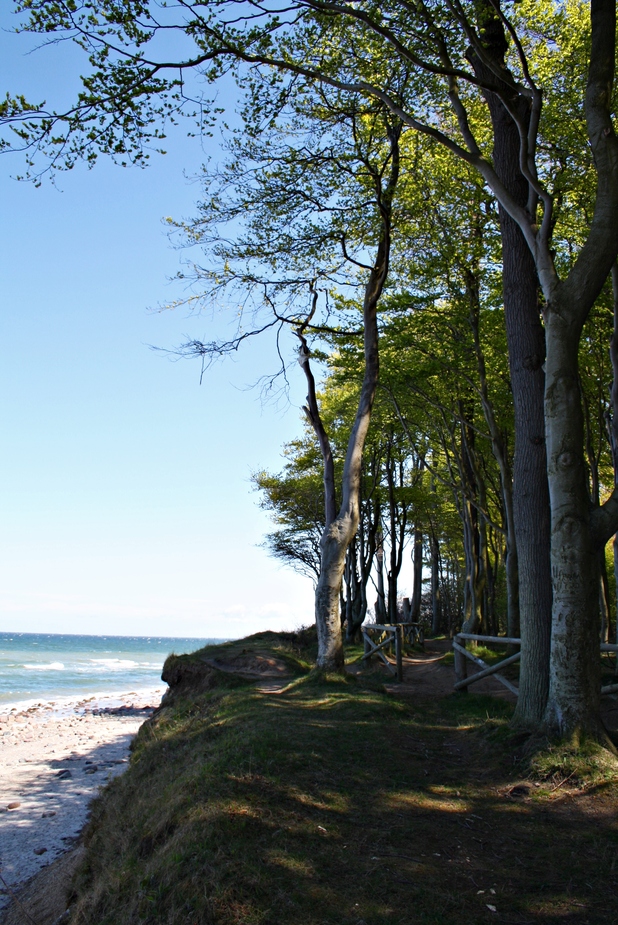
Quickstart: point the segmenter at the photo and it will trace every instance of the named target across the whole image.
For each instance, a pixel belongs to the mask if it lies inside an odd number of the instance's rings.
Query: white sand
[[[159,703],[165,688],[161,687],[112,697],[100,695],[85,699],[29,706],[0,706],[0,874],[13,890],[73,844],[87,820],[89,803],[107,781],[127,768],[130,742],[144,721]],[[9,894],[0,880],[0,910],[8,904]]]

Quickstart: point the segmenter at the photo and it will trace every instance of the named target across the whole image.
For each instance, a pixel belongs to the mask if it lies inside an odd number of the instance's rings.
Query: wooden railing
[[[521,640],[517,638],[464,633],[460,633],[455,636],[453,641],[456,681],[453,689],[466,692],[469,685],[492,675],[510,691],[518,697],[518,688],[500,673],[500,669],[519,660],[522,652],[517,652],[490,666],[479,657],[470,652],[465,646],[467,640],[508,646],[521,645]],[[603,643],[599,646],[601,652],[615,652],[618,658],[618,645]],[[469,676],[467,674],[467,659],[480,666],[481,671]],[[618,691],[618,683],[602,686],[601,695]]]
[[[600,647],[601,652],[613,652],[618,662],[618,645],[614,644],[602,643]],[[618,682],[613,684],[606,685],[601,688],[601,694],[609,694],[618,691]]]
[[[494,675],[506,688],[517,696],[519,689],[500,673],[500,669],[519,660],[522,652],[518,652],[489,667],[481,658],[466,650],[465,641],[470,640],[505,645],[521,645],[521,640],[517,638],[490,636],[466,633],[459,633],[454,638],[453,642],[456,682],[454,688],[466,692],[469,685],[489,676]],[[467,677],[467,659],[478,665],[481,671]]]
[[[403,650],[406,642],[411,645],[415,643],[424,644],[424,631],[421,623],[403,622],[395,624],[367,624],[362,626],[362,633],[364,645],[364,653],[361,660],[369,661],[372,656],[377,655],[391,672],[399,681],[403,681]],[[393,646],[395,650],[395,666],[388,660],[385,653],[386,648],[392,650]],[[371,638],[375,632],[376,638]]]

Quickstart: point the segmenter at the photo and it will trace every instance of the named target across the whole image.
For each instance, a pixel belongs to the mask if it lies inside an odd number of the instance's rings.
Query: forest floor
[[[618,779],[614,762],[604,762],[596,753],[572,755],[547,747],[538,763],[526,753],[526,739],[508,726],[513,706],[507,690],[453,695],[453,670],[440,640],[406,658],[403,684],[396,685],[378,666],[361,673],[357,680],[319,679],[305,672],[311,657],[288,639],[262,633],[230,648],[227,657],[204,653],[200,678],[193,662],[189,682],[176,678],[178,695],[139,731],[129,772],[112,782],[96,803],[70,899],[72,925],[432,925],[474,925],[489,922],[516,925],[614,925],[618,906]],[[44,911],[34,882],[20,900],[37,925],[52,925],[64,908]],[[234,675],[241,662],[269,663],[274,669]],[[13,908],[5,925],[30,921]]]

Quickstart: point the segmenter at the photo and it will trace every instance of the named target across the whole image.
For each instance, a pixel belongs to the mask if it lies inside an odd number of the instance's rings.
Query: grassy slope
[[[618,833],[614,808],[618,785],[607,779],[584,792],[570,790],[575,777],[555,776],[519,795],[508,793],[521,777],[514,741],[508,729],[509,707],[499,700],[472,695],[433,702],[400,701],[347,680],[318,681],[309,676],[299,648],[293,651],[286,641],[282,652],[297,676],[283,694],[260,694],[250,682],[209,670],[203,677],[200,694],[183,693],[139,734],[128,774],[113,782],[95,808],[87,836],[87,861],[79,876],[71,923],[96,925],[132,925],[138,923],[245,925],[469,925],[476,922],[613,924],[616,920]],[[275,636],[243,641],[248,646],[282,648]]]

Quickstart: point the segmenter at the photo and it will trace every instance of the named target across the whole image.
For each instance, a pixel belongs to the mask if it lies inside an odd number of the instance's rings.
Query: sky
[[[154,156],[149,169],[120,168],[102,159],[92,171],[81,165],[59,178],[57,189],[45,180],[40,188],[11,178],[24,168],[18,157],[0,156],[0,427],[4,444],[0,459],[0,631],[102,633],[236,638],[263,629],[290,629],[313,621],[312,582],[269,558],[259,545],[271,524],[250,484],[251,471],[282,468],[282,445],[301,433],[302,370],[293,365],[289,400],[265,405],[252,384],[278,366],[273,343],[264,339],[207,371],[200,385],[200,364],[151,350],[149,345],[172,349],[190,337],[214,339],[229,334],[233,308],[214,316],[156,310],[184,293],[171,279],[188,256],[171,246],[163,219],[194,215],[200,185],[191,181],[206,156],[218,157],[217,138],[203,145],[180,130],[170,138],[166,157]],[[32,37],[10,35],[6,6],[0,13],[0,90],[18,91],[37,101],[70,95],[80,61],[68,45],[31,52]],[[233,113],[234,100],[229,88],[218,101]],[[289,358],[296,347],[289,338]]]

